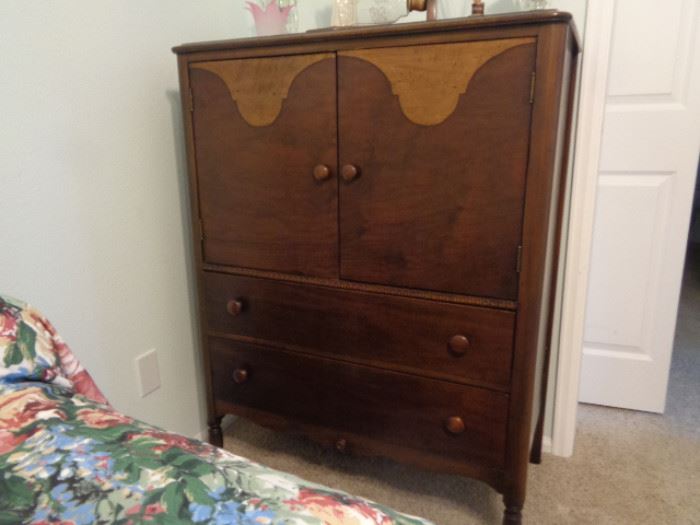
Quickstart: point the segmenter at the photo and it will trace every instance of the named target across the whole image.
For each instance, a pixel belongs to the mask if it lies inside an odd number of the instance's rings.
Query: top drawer
[[[262,279],[206,272],[204,278],[207,324],[211,332],[226,333],[245,340],[333,357],[370,365],[494,388],[507,391],[509,387],[515,317],[514,312],[379,294],[286,283]],[[236,301],[241,307],[238,314]]]

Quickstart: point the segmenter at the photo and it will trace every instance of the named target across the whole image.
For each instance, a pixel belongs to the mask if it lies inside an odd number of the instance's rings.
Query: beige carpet
[[[691,250],[686,272],[675,346],[667,412],[663,416],[592,406],[580,406],[575,455],[570,460],[546,455],[541,466],[531,466],[524,522],[530,524],[700,524],[700,249]],[[275,468],[372,499],[405,512],[425,517],[440,525],[500,523],[502,508],[500,496],[484,484],[463,478],[436,474],[378,459],[347,458],[321,448],[300,437],[276,434],[242,420],[237,420],[226,430],[225,447],[229,450]]]

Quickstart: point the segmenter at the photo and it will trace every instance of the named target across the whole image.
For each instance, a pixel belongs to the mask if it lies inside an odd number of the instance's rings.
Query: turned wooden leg
[[[503,521],[503,525],[522,525],[522,507],[510,507],[506,506],[504,510]]]
[[[524,493],[519,494],[517,492],[505,493],[503,499],[505,508],[503,518],[503,525],[521,525],[522,521],[522,512],[524,500]]]
[[[215,446],[219,447],[223,447],[223,434],[221,425],[223,418],[222,416],[217,416],[210,420],[208,424],[209,438],[209,443]]]

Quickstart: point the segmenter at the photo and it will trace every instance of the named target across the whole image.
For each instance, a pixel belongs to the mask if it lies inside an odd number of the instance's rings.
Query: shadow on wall
[[[179,200],[181,229],[185,248],[185,257],[190,324],[196,347],[192,349],[195,354],[195,368],[194,373],[198,379],[196,383],[197,403],[201,416],[199,426],[202,432],[207,428],[206,419],[207,409],[205,388],[203,378],[204,374],[203,370],[202,355],[199,346],[201,338],[198,315],[198,303],[196,279],[196,274],[193,262],[194,258],[192,239],[192,227],[191,210],[189,196],[189,183],[182,109],[180,93],[174,90],[166,90],[166,97],[170,106],[175,149],[173,153],[176,161],[176,174]],[[206,432],[200,438],[207,439]]]
[[[689,238],[689,242],[696,243],[700,243],[700,158],[699,161],[697,171],[695,188],[690,226]]]
[[[519,11],[522,9],[518,6],[517,6],[513,0],[504,0],[490,1],[486,0],[486,8],[488,11],[493,13],[498,12],[498,13],[505,12]]]
[[[315,19],[317,28],[327,27],[331,25],[332,7],[328,6],[320,9],[316,12]]]

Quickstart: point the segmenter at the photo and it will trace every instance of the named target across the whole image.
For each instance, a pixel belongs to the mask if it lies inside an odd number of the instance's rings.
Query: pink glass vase
[[[257,36],[263,36],[287,33],[286,29],[289,15],[293,6],[289,6],[280,8],[277,0],[270,0],[264,9],[259,4],[250,1],[246,2],[248,9],[252,14],[255,23]]]

